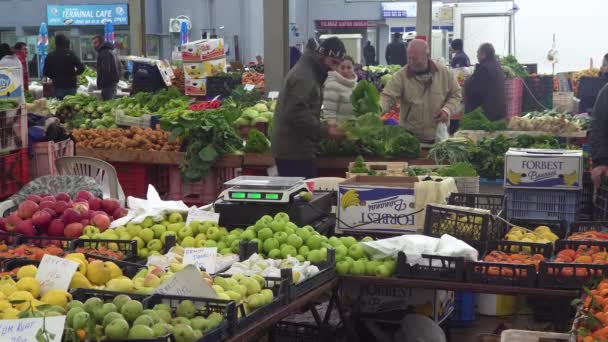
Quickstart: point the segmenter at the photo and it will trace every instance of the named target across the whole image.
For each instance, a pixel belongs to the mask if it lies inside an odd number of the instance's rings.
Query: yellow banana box
[[[17,101],[22,103],[24,93],[22,72],[21,68],[5,67],[0,67],[0,99],[13,99]]]
[[[577,190],[582,188],[583,162],[583,152],[578,150],[538,149],[521,149],[511,148],[505,155],[504,187],[511,188],[551,189]]]
[[[411,233],[416,231],[417,226],[415,211],[415,195],[414,184],[419,180],[415,177],[379,176],[355,176],[339,184],[337,215],[339,219],[337,225],[338,231],[361,232]]]
[[[183,66],[186,80],[200,79],[218,75],[227,72],[227,64],[225,58],[221,58],[219,59],[211,60],[195,63],[184,63]]]

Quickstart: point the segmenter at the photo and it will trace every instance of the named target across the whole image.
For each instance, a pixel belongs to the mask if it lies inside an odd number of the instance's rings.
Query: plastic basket
[[[168,199],[175,200],[181,200],[188,205],[202,206],[211,203],[216,200],[222,191],[224,182],[237,177],[237,169],[231,168],[213,168],[208,175],[203,180],[196,182],[183,182],[179,169],[177,166],[171,166],[169,172],[169,178],[170,182]]]
[[[60,142],[47,141],[49,142],[42,142],[33,144],[33,156],[30,161],[30,173],[34,179],[35,178],[47,175],[51,175],[54,176],[58,174],[55,164],[56,160],[63,157],[70,157],[74,156],[74,143],[71,139],[67,139]]]
[[[513,79],[509,79],[505,81],[505,86],[506,108],[507,119],[514,117],[520,116],[522,109],[523,83],[522,79],[518,78]]]
[[[272,302],[247,314],[243,305],[239,305],[237,308],[241,317],[236,321],[234,332],[239,332],[250,326],[262,321],[266,318],[273,312],[289,302],[290,285],[287,278],[277,278],[265,277],[266,284],[262,288],[273,289],[274,297]],[[285,275],[284,271],[281,275]]]
[[[277,323],[269,333],[270,341],[275,342],[319,342],[321,335],[320,328],[316,325],[291,322],[286,321],[282,321]]]
[[[449,198],[448,204],[458,206],[482,209],[490,210],[493,215],[499,215],[503,211],[504,207],[504,195],[483,194],[459,193],[452,193]]]
[[[522,106],[522,112],[542,111],[553,106],[553,76],[548,75],[546,76],[532,76],[524,78],[523,81],[525,85],[523,93]]]
[[[294,300],[330,281],[337,276],[335,254],[335,249],[329,248],[327,251],[327,262],[315,265],[319,268],[319,273],[318,273],[312,277],[290,287],[289,300]],[[290,269],[287,269],[283,271],[288,278],[288,282],[289,284],[292,278],[292,273]]]
[[[608,177],[602,177],[600,185],[596,192],[595,197],[593,219],[595,220],[604,221],[608,221]]]
[[[568,234],[568,226],[566,222],[562,220],[544,220],[522,219],[513,219],[508,221],[514,225],[518,226],[532,230],[539,226],[545,226],[550,228],[553,233],[557,235],[560,239],[564,239]]]
[[[471,194],[475,194],[479,193],[479,183],[480,177],[454,177],[455,182],[459,193]]]
[[[118,180],[126,196],[131,196],[139,198],[146,198],[147,190],[149,184],[147,174],[147,165],[138,163],[112,163],[117,173]]]
[[[510,329],[502,331],[500,342],[511,342],[515,341],[520,342],[535,342],[544,341],[567,342],[571,341],[572,336],[568,333],[543,332],[539,331],[535,331],[519,330]]]
[[[72,249],[74,239],[65,237],[36,236],[17,235],[15,242],[15,245],[19,245],[24,244],[31,245],[39,247],[43,247],[47,246],[52,245],[62,248],[64,251],[68,251]]]
[[[119,295],[127,295],[133,300],[144,302],[145,299],[149,297],[149,295],[131,293],[114,291],[104,290],[88,289],[80,288],[78,289],[73,289],[70,291],[74,300],[78,300],[83,302],[92,297],[97,297],[101,299],[105,302],[112,302],[115,297]]]
[[[170,187],[170,166],[162,165],[150,165],[147,171],[148,173],[148,178],[149,184],[153,185],[159,194],[168,194]]]
[[[471,324],[475,319],[475,294],[472,292],[463,292],[457,291],[454,295],[454,309],[450,318],[450,326],[467,326]]]
[[[479,212],[478,210],[454,206],[445,206],[427,205],[426,210],[424,230],[424,235],[439,237],[444,234],[449,234],[468,243],[482,252],[485,247],[485,242],[502,238],[502,232],[498,231],[491,223],[491,215]]]
[[[27,110],[25,109],[25,105],[21,105],[17,109],[2,111],[0,111],[0,153],[4,153],[27,148],[28,144]]]
[[[580,191],[562,190],[551,190],[545,189],[541,190],[527,189],[505,189],[505,195],[508,220],[515,219],[528,219],[543,220],[547,219],[560,220],[564,220],[569,224],[576,221],[577,214],[580,206]]]
[[[571,224],[570,229],[570,235],[577,232],[598,231],[608,231],[608,221],[579,221]]]
[[[223,76],[211,76],[207,78],[206,86],[207,90],[207,96],[212,97],[219,96],[224,97],[228,97],[233,92],[231,91],[241,84],[241,79],[235,79],[231,77]]]
[[[101,254],[96,254],[95,251],[101,247],[105,247],[119,251],[123,253],[125,261],[134,260],[137,258],[137,242],[132,240],[115,240],[93,239],[75,239],[72,244],[72,250],[76,250],[78,248],[91,248],[92,250],[86,254],[93,256],[98,256],[105,257]]]
[[[402,252],[398,252],[397,262],[395,276],[399,278],[433,279],[435,280],[454,281],[464,281],[465,271],[465,262],[463,257],[450,257],[444,256],[423,254],[421,255],[424,260],[424,264],[409,265],[407,262],[407,256]]]
[[[592,181],[590,172],[584,172],[583,177],[582,191],[581,196],[581,200],[580,215],[588,219],[592,218],[594,210],[594,205],[593,201],[594,195],[594,187]]]
[[[29,182],[28,155],[27,149],[23,149],[11,154],[0,156],[0,199],[5,199],[16,193]]]
[[[9,258],[11,259],[6,259],[2,260],[2,270],[5,272],[9,272],[16,268],[21,267],[28,265],[32,265],[39,266],[40,262],[40,260],[29,259],[23,258]]]

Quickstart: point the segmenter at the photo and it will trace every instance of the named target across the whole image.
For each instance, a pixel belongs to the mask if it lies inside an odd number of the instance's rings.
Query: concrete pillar
[[[264,0],[263,6],[264,14],[264,55],[265,77],[266,91],[280,91],[283,80],[289,69],[289,1],[277,0]]]
[[[130,50],[131,54],[136,55],[145,56],[146,52],[145,45],[146,38],[145,19],[145,0],[129,0],[129,16],[130,38]]]
[[[425,36],[427,40],[430,50],[431,48],[432,40],[432,0],[417,0],[417,5],[416,28],[416,32],[418,36]]]

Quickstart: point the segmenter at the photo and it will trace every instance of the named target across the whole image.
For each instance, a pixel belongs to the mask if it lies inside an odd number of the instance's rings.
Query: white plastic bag
[[[448,127],[448,123],[441,122],[437,124],[436,133],[435,143],[438,143],[448,139],[449,138]]]

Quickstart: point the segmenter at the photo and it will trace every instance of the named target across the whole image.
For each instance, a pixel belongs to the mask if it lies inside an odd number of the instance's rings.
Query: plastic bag
[[[448,123],[441,122],[437,124],[436,132],[435,143],[438,143],[448,139],[449,138],[448,127]]]

